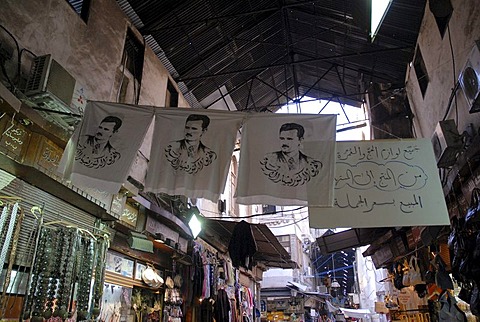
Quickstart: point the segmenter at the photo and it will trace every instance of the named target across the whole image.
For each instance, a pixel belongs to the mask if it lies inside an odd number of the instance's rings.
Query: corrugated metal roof
[[[407,65],[412,59],[418,31],[423,15],[426,1],[394,0],[377,36],[372,43],[368,33],[370,7],[367,1],[331,0],[284,0],[280,1],[260,0],[241,0],[233,1],[211,0],[188,0],[184,1],[164,0],[117,0],[175,79],[182,84],[182,92],[194,106],[224,85],[239,110],[274,110],[290,99],[306,94],[311,97],[331,99],[358,106],[363,99],[361,82],[390,83],[397,87],[403,87]]]

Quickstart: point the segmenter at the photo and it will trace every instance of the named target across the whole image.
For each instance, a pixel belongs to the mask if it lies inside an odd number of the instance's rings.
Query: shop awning
[[[254,257],[255,262],[265,265],[266,267],[289,268],[298,268],[297,263],[291,260],[290,254],[288,253],[268,227],[264,224],[250,224],[251,226],[253,235],[257,244],[258,250]],[[199,237],[223,252],[227,252],[231,236],[237,222],[231,221],[202,218],[202,230]]]
[[[354,248],[370,244],[382,236],[390,230],[389,228],[355,228],[336,233],[321,236],[316,239],[320,249],[320,251],[323,255],[327,255],[339,251],[350,248]]]

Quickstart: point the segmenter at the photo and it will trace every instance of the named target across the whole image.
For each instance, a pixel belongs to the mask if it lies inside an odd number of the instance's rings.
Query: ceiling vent
[[[49,55],[44,55],[35,57],[31,69],[25,92],[28,99],[26,103],[30,103],[44,118],[60,127],[71,131],[83,114],[86,103],[83,86],[82,88],[71,74]]]
[[[447,120],[438,122],[434,133],[432,138],[432,142],[435,156],[437,163],[438,168],[446,168],[452,166],[456,161],[458,153],[462,149],[463,145],[462,137],[459,134],[454,120]]]
[[[476,41],[474,47],[470,53],[459,77],[459,82],[468,104],[470,113],[480,112],[480,41]]]

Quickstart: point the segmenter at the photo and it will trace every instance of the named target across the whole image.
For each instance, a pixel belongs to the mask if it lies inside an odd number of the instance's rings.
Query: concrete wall
[[[443,119],[452,89],[466,61],[468,54],[474,45],[474,41],[480,39],[480,6],[478,0],[451,0],[453,11],[449,24],[451,40],[451,44],[453,48],[453,60],[450,46],[448,29],[442,39],[434,17],[427,4],[418,39],[417,44],[420,47],[430,81],[424,97],[422,96],[415,71],[412,64],[407,72],[406,85],[407,93],[414,117],[414,125],[416,136],[430,138],[434,131],[436,124]],[[458,120],[456,119],[455,100],[446,119],[455,119],[460,133],[464,131],[469,123],[473,123],[476,129],[480,124],[480,113],[469,114],[467,103],[460,88],[457,93]],[[453,73],[453,63],[455,63],[455,77]]]
[[[0,22],[18,41],[20,48],[28,49],[37,55],[52,54],[53,58],[57,61],[85,87],[87,99],[116,102],[119,83],[116,77],[121,67],[121,61],[127,28],[132,25],[128,20],[114,0],[104,0],[92,1],[88,23],[84,22],[65,0],[1,0],[0,5]],[[167,82],[169,74],[150,48],[146,47],[145,55],[142,82],[139,104],[158,106],[164,106]],[[179,99],[179,106],[188,107],[187,103],[180,92]]]

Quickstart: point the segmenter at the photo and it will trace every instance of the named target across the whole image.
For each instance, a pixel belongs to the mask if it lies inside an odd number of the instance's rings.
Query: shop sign
[[[270,311],[281,310],[285,310],[289,308],[289,298],[284,298],[286,299],[277,299],[272,301],[268,301],[267,306],[267,310]]]
[[[136,227],[136,224],[138,216],[138,209],[131,205],[127,203],[126,203],[121,216],[120,220],[130,226],[135,227]]]
[[[412,295],[411,290],[410,292],[408,288],[404,288],[399,292],[398,297],[397,297],[400,304],[405,305],[412,299]]]
[[[120,219],[121,216],[123,212],[126,202],[126,195],[122,193],[117,194],[113,195],[112,199],[112,203],[110,209],[110,214],[114,216],[115,218]]]
[[[427,139],[406,139],[404,140],[385,140],[337,142],[336,154],[333,207],[309,207],[309,219],[311,228],[330,228],[349,227],[358,228],[412,226],[449,225],[450,221],[441,184],[439,179],[437,165],[431,141]]]
[[[0,120],[0,130],[2,134],[0,141],[0,148],[2,152],[16,160],[21,160],[27,148],[30,134],[29,133],[24,126],[17,122],[6,116]]]

